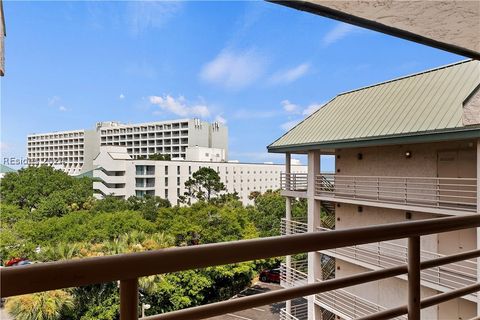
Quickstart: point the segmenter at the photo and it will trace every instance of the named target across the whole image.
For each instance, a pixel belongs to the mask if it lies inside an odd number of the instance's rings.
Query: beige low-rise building
[[[479,214],[480,136],[480,61],[463,61],[457,63],[340,94],[268,147],[270,152],[285,153],[287,166],[283,178],[282,193],[287,199],[287,212],[282,224],[283,233],[321,232],[411,220],[430,219],[434,224],[437,217]],[[403,239],[309,253],[307,261],[297,261],[290,256],[282,266],[282,284],[287,287],[371,271],[407,263],[407,239]],[[309,319],[356,319],[407,303],[407,276],[399,276],[307,297],[308,307],[304,316]],[[421,298],[461,288],[477,282],[479,270],[475,259],[421,271]],[[476,229],[463,230],[421,237],[421,260],[427,260],[479,248],[479,235]],[[479,294],[469,294],[422,310],[421,319],[470,319],[478,315]],[[289,203],[295,197],[308,198],[308,216],[303,220],[292,220]],[[308,174],[291,173],[289,165],[291,154],[308,154]],[[321,155],[335,155],[335,174],[327,174],[320,172]],[[286,315],[293,314],[291,304],[287,302]],[[299,185],[295,181],[307,181]]]

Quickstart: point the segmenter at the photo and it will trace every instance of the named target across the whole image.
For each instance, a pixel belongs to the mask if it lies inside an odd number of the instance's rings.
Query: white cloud
[[[198,104],[188,105],[186,100],[182,95],[176,99],[169,95],[162,96],[150,96],[148,101],[152,104],[158,105],[162,111],[166,111],[183,117],[196,116],[200,117],[205,118],[210,116],[210,110],[206,105],[202,104]],[[160,111],[155,111],[154,114],[160,114]]]
[[[325,104],[323,103],[321,104],[312,104],[308,106],[308,107],[303,110],[302,114],[308,116],[310,115],[319,109]]]
[[[130,31],[133,35],[137,35],[150,28],[161,28],[178,13],[183,6],[181,2],[177,1],[134,1],[128,3],[127,8],[128,20],[130,27]]]
[[[281,125],[281,127],[284,131],[288,131],[290,130],[298,124],[301,120],[296,119],[298,120],[293,120],[286,122]]]
[[[57,104],[61,100],[59,96],[54,96],[50,98],[48,98],[48,104],[49,106],[53,106]]]
[[[222,124],[226,124],[227,122],[227,121],[223,116],[219,115],[218,114],[215,118],[215,121],[220,123]]]
[[[300,108],[298,105],[292,103],[288,100],[282,100],[281,103],[283,107],[284,111],[285,111],[288,113],[298,113]]]
[[[61,105],[61,107],[60,105],[58,109],[60,112],[64,112],[68,110],[67,109],[65,106]]]
[[[279,72],[276,73],[272,75],[269,81],[273,84],[287,84],[295,81],[306,74],[310,69],[310,64],[306,63],[303,63],[293,68]]]
[[[211,61],[204,65],[200,73],[200,77],[205,81],[223,86],[230,89],[240,89],[249,86],[261,76],[265,68],[266,60],[254,50],[248,50],[241,52],[234,52],[231,50],[223,50],[220,54]]]
[[[119,95],[119,99],[123,100],[125,97],[125,96],[123,93]]]
[[[325,35],[322,40],[324,45],[327,46],[332,44],[344,38],[348,35],[359,30],[361,30],[357,27],[349,24],[343,23],[338,23],[337,25],[328,32]]]

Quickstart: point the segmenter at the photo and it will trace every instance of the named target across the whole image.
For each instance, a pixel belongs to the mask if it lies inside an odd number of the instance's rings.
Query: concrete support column
[[[480,214],[480,139],[478,139],[476,145],[476,167],[477,187],[477,191],[476,195],[477,199],[477,214]],[[480,258],[477,258],[477,282],[480,281]],[[480,247],[480,228],[476,228],[477,240],[477,249],[479,249]],[[479,316],[480,318],[480,294],[478,294],[477,297],[477,316]]]
[[[287,221],[286,222],[286,234],[290,234],[290,227],[289,222],[292,218],[291,213],[291,198],[286,196],[286,213],[285,217]],[[286,183],[286,190],[289,186],[289,175],[291,172],[291,153],[286,153],[285,163]],[[286,258],[286,278],[289,279],[291,278],[291,274],[290,270],[291,266],[292,258],[289,254]],[[286,312],[291,315],[291,300],[286,300]]]
[[[320,172],[320,151],[309,151],[308,156],[308,183],[307,187],[308,209],[308,232],[316,232],[317,228],[321,226],[320,214],[321,210],[321,206],[320,201],[315,200],[315,181],[316,177]],[[321,255],[317,252],[310,252],[308,255],[308,283],[313,283],[322,278],[321,261]],[[322,320],[321,308],[314,303],[315,297],[314,295],[308,297],[308,320]]]

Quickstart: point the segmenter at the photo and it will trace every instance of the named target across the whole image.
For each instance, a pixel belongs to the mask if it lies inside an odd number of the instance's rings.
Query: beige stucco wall
[[[420,177],[437,177],[437,152],[462,149],[475,151],[476,145],[472,139],[467,141],[447,142],[423,144],[403,145],[361,148],[343,149],[338,149],[336,153],[336,170],[338,175],[362,175],[393,176]],[[408,159],[404,156],[406,151],[412,152],[412,157]],[[362,160],[357,159],[358,153],[362,153]]]
[[[437,177],[437,155],[438,151],[459,150],[475,150],[476,146],[472,141],[461,141],[429,144],[403,145],[336,150],[336,167],[337,175],[380,176]],[[407,221],[406,211],[376,207],[362,206],[362,212],[358,212],[358,205],[340,203],[335,207],[336,221],[336,229],[340,229],[388,223]],[[405,280],[393,278],[353,287],[347,290],[370,301],[386,307],[392,307],[406,303],[407,284]],[[421,244],[422,250],[447,254],[470,250],[476,248],[476,232],[472,229],[421,237]],[[422,310],[422,319],[468,319],[474,316],[476,311],[475,304],[463,299],[456,299],[438,306]],[[365,271],[367,270],[362,267],[337,259],[337,278]],[[439,217],[435,214],[411,212],[411,220],[425,219]],[[426,287],[422,287],[422,296],[429,296],[438,292]],[[405,151],[410,151],[413,155],[408,160],[405,156]],[[399,244],[406,245],[406,239],[394,241]],[[362,153],[362,160],[358,160],[358,153]]]

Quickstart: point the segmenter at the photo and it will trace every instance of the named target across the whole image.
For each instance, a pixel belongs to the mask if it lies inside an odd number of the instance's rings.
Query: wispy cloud
[[[285,112],[290,113],[299,113],[300,107],[297,105],[292,103],[288,100],[282,100],[281,103]]]
[[[354,32],[361,30],[357,27],[349,24],[343,23],[338,23],[336,26],[326,33],[322,40],[322,41],[325,46],[328,46],[344,38],[348,35]]]
[[[297,117],[301,115],[308,116],[315,112],[322,107],[326,103],[313,103],[305,107],[298,105],[293,103],[288,100],[282,100],[281,103],[283,109],[289,116],[289,121],[283,122],[280,126],[285,132],[290,130],[304,119],[291,119]]]
[[[253,49],[238,52],[228,49],[226,49],[221,52],[211,61],[205,64],[200,72],[200,76],[202,80],[235,90],[244,88],[255,82],[263,73],[266,66],[266,60],[263,56]]]
[[[292,68],[278,72],[274,74],[270,77],[269,82],[272,84],[288,84],[293,82],[297,80],[303,76],[309,71],[311,67],[309,63],[304,63]]]
[[[52,96],[54,97],[48,98],[48,106],[50,107],[57,108],[58,111],[63,112],[68,111],[68,108],[64,105],[62,100],[61,97],[57,96]]]
[[[220,123],[225,124],[227,123],[227,121],[222,115],[218,115],[215,117],[215,121]]]
[[[302,119],[295,119],[297,120],[292,120],[281,124],[281,128],[285,131],[289,131],[290,130],[298,124],[301,120]]]
[[[202,118],[206,118],[210,116],[210,111],[208,106],[202,103],[189,104],[187,100],[182,96],[175,98],[169,95],[162,96],[150,96],[149,99],[150,103],[158,106],[161,109],[154,111],[154,114],[162,114],[163,112],[167,112],[172,113],[176,115],[184,117],[197,116]]]
[[[125,96],[123,93],[119,95],[119,99],[122,100],[126,97]]]
[[[48,105],[50,106],[54,106],[61,100],[59,96],[54,96],[50,98],[48,98]]]
[[[130,33],[137,35],[150,28],[161,28],[179,12],[184,5],[178,1],[134,1],[128,3],[126,10],[127,10],[127,17],[130,28]]]
[[[318,104],[315,103],[310,105],[303,110],[302,114],[308,116],[315,112],[319,109],[324,105],[324,103]]]

